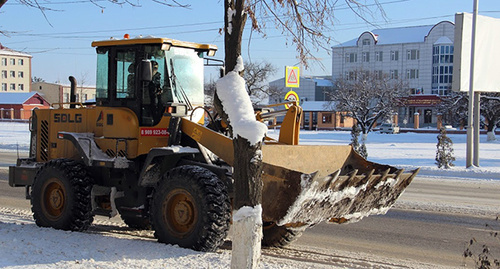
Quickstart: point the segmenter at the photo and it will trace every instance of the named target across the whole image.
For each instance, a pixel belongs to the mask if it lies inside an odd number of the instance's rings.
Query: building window
[[[363,52],[362,55],[362,61],[365,62],[369,62],[370,60],[370,53],[368,52]]]
[[[10,71],[10,76],[11,78],[15,78],[15,71]]]
[[[7,66],[7,58],[2,58],[1,61],[1,65],[3,66]]]
[[[346,56],[346,62],[348,63],[352,63],[357,62],[357,53],[347,53]]]
[[[3,79],[7,78],[7,71],[6,70],[2,70],[1,72],[1,76]]]
[[[18,59],[18,64],[22,66],[23,64],[24,66],[24,59]]]
[[[345,80],[356,80],[357,78],[356,76],[357,72],[355,71],[346,71],[345,74]]]
[[[377,51],[379,52],[375,52],[375,61],[379,61],[382,62],[383,60],[383,52],[381,51]]]
[[[63,101],[64,103],[68,103],[70,101],[69,98],[69,93],[64,93],[63,97]]]
[[[418,60],[419,58],[419,50],[417,49],[410,49],[412,50],[407,50],[407,60]]]
[[[418,79],[419,77],[419,70],[417,69],[407,69],[407,73],[406,78],[409,79]]]
[[[82,94],[82,102],[87,101],[88,100],[87,96],[89,95],[86,94]]]
[[[398,74],[398,70],[392,70],[390,71],[391,79],[397,79],[399,78]]]
[[[398,61],[399,59],[399,51],[391,51],[391,61]]]
[[[76,94],[75,97],[75,102],[80,102],[80,98],[79,94]]]
[[[15,91],[16,89],[16,87],[14,83],[11,83],[10,85],[10,89],[11,91]]]
[[[326,113],[322,115],[322,123],[327,124],[331,124],[332,122],[332,114],[330,113]]]
[[[7,91],[7,84],[6,83],[2,83],[2,91]]]
[[[10,60],[10,64],[13,65],[15,65],[15,61],[16,62],[14,58],[11,58]]]
[[[370,39],[363,39],[362,42],[363,45],[370,45],[371,44]]]
[[[433,46],[433,50],[432,81],[432,94],[446,95],[450,94],[451,90],[452,79],[453,71],[453,58],[454,46],[451,44],[442,44]]]
[[[18,84],[18,90],[20,91],[24,91],[24,85],[22,84]]]
[[[18,77],[20,78],[24,78],[24,72],[23,71],[19,71],[18,73]]]
[[[375,75],[375,78],[379,80],[381,80],[383,78],[383,74],[382,70],[376,70],[374,71]]]

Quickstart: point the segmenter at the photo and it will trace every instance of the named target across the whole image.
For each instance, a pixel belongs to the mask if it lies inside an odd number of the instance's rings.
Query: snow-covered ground
[[[29,211],[4,208],[0,207],[0,267],[13,268],[230,268],[231,252],[224,248],[214,253],[203,253],[163,244],[159,244],[149,236],[138,236],[125,232],[120,232],[120,226],[117,227],[118,232],[111,233],[101,231],[94,227],[88,233],[68,232],[36,227]],[[456,160],[454,168],[448,170],[438,169],[434,162],[436,152],[437,134],[427,134],[405,133],[393,135],[374,133],[370,133],[367,140],[368,159],[375,162],[390,164],[408,169],[421,167],[420,176],[439,176],[449,178],[473,178],[481,180],[500,180],[500,141],[486,142],[486,135],[481,136],[480,157],[480,167],[465,169],[465,146],[466,136],[461,134],[450,134],[449,137],[453,140]],[[17,151],[27,152],[29,148],[29,139],[28,124],[22,123],[0,122],[0,152]],[[350,133],[346,131],[302,131],[300,138],[301,144],[345,145],[350,143]],[[262,256],[261,268],[319,268],[332,268],[331,264],[323,266],[319,263],[312,264],[299,260],[286,260],[272,255]],[[367,261],[361,266],[346,261],[341,267],[364,268],[371,267]],[[376,268],[393,268],[390,261],[382,259],[384,266],[372,264]],[[425,268],[423,264],[407,263],[406,268]],[[277,132],[270,129],[269,136],[276,136]],[[101,220],[100,225],[112,225]]]
[[[456,160],[455,167],[448,169],[438,169],[435,163],[437,137],[437,133],[418,133],[412,132],[397,134],[381,134],[377,132],[371,132],[368,136],[367,142],[368,160],[385,164],[389,164],[407,169],[421,167],[420,176],[435,176],[500,180],[500,137],[495,141],[487,141],[487,135],[480,135],[480,167],[465,168],[466,158],[466,134],[447,134],[452,140]],[[14,152],[18,149],[24,152],[29,151],[29,132],[27,123],[0,122],[0,152]],[[345,145],[351,142],[350,131],[301,131],[300,138],[300,144],[330,145]],[[278,130],[269,130],[267,135],[276,138],[278,134]]]
[[[396,134],[383,134],[376,132],[371,132],[368,136],[366,144],[368,155],[368,160],[375,162],[397,166],[409,170],[420,167],[419,176],[439,176],[451,178],[464,178],[491,179],[500,180],[500,137],[495,141],[487,141],[487,135],[480,135],[480,144],[479,161],[480,167],[466,168],[466,134],[447,134],[453,142],[453,147],[456,160],[454,163],[456,165],[450,169],[439,169],[435,163],[437,138],[437,133],[418,133],[412,132]],[[349,131],[302,131],[300,137],[300,144],[345,145],[351,143],[351,136]],[[267,134],[270,136],[276,136],[276,131],[272,130]]]

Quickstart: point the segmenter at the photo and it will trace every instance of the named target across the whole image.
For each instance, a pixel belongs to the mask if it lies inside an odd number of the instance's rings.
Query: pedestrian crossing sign
[[[285,87],[298,88],[299,86],[300,80],[299,71],[299,67],[293,66],[286,66],[285,71]]]

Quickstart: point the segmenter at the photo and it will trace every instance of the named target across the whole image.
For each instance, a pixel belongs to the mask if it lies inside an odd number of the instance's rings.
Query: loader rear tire
[[[299,228],[291,228],[284,226],[279,226],[272,222],[268,222],[263,224],[263,238],[261,242],[262,247],[267,248],[273,248],[271,247],[281,248],[286,246],[290,244],[301,236],[303,230]]]
[[[91,201],[91,197],[92,181],[84,165],[73,160],[67,159],[54,159],[44,164],[38,171],[33,182],[31,194],[31,201],[33,216],[37,225],[43,227],[51,227],[57,229],[75,231],[81,231],[85,230],[89,227],[93,220]]]
[[[202,167],[188,165],[175,168],[166,173],[153,194],[151,206],[151,222],[155,235],[159,242],[170,244],[176,244],[182,247],[189,248],[199,251],[214,251],[223,244],[228,232],[230,220],[230,203],[225,184],[212,172]]]

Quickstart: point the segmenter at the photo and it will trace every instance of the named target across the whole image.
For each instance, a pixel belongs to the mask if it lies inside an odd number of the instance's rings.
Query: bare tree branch
[[[332,38],[324,33],[331,31],[331,27],[336,24],[334,12],[339,4],[339,0],[306,0],[302,1],[290,0],[254,0],[249,2],[246,10],[252,22],[252,28],[260,33],[264,33],[265,25],[267,20],[273,21],[277,29],[281,30],[283,34],[290,37],[293,44],[295,44],[300,62],[307,68],[309,59],[315,59],[310,48],[323,49],[328,52],[330,51],[329,43]],[[374,4],[364,4],[359,0],[343,0],[346,6],[366,22],[370,23],[366,15],[368,14],[373,15],[369,7],[375,6],[382,16],[385,18],[385,14],[380,3],[376,0]]]
[[[404,91],[405,87],[405,81],[392,79],[386,73],[380,78],[377,74],[362,70],[355,70],[350,73],[349,77],[338,79],[335,83],[336,90],[330,93],[326,93],[331,99],[330,105],[331,109],[335,111],[348,112],[348,115],[356,120],[363,134],[368,134],[379,119],[383,119],[388,116],[394,111],[400,102],[400,98],[406,95]]]

